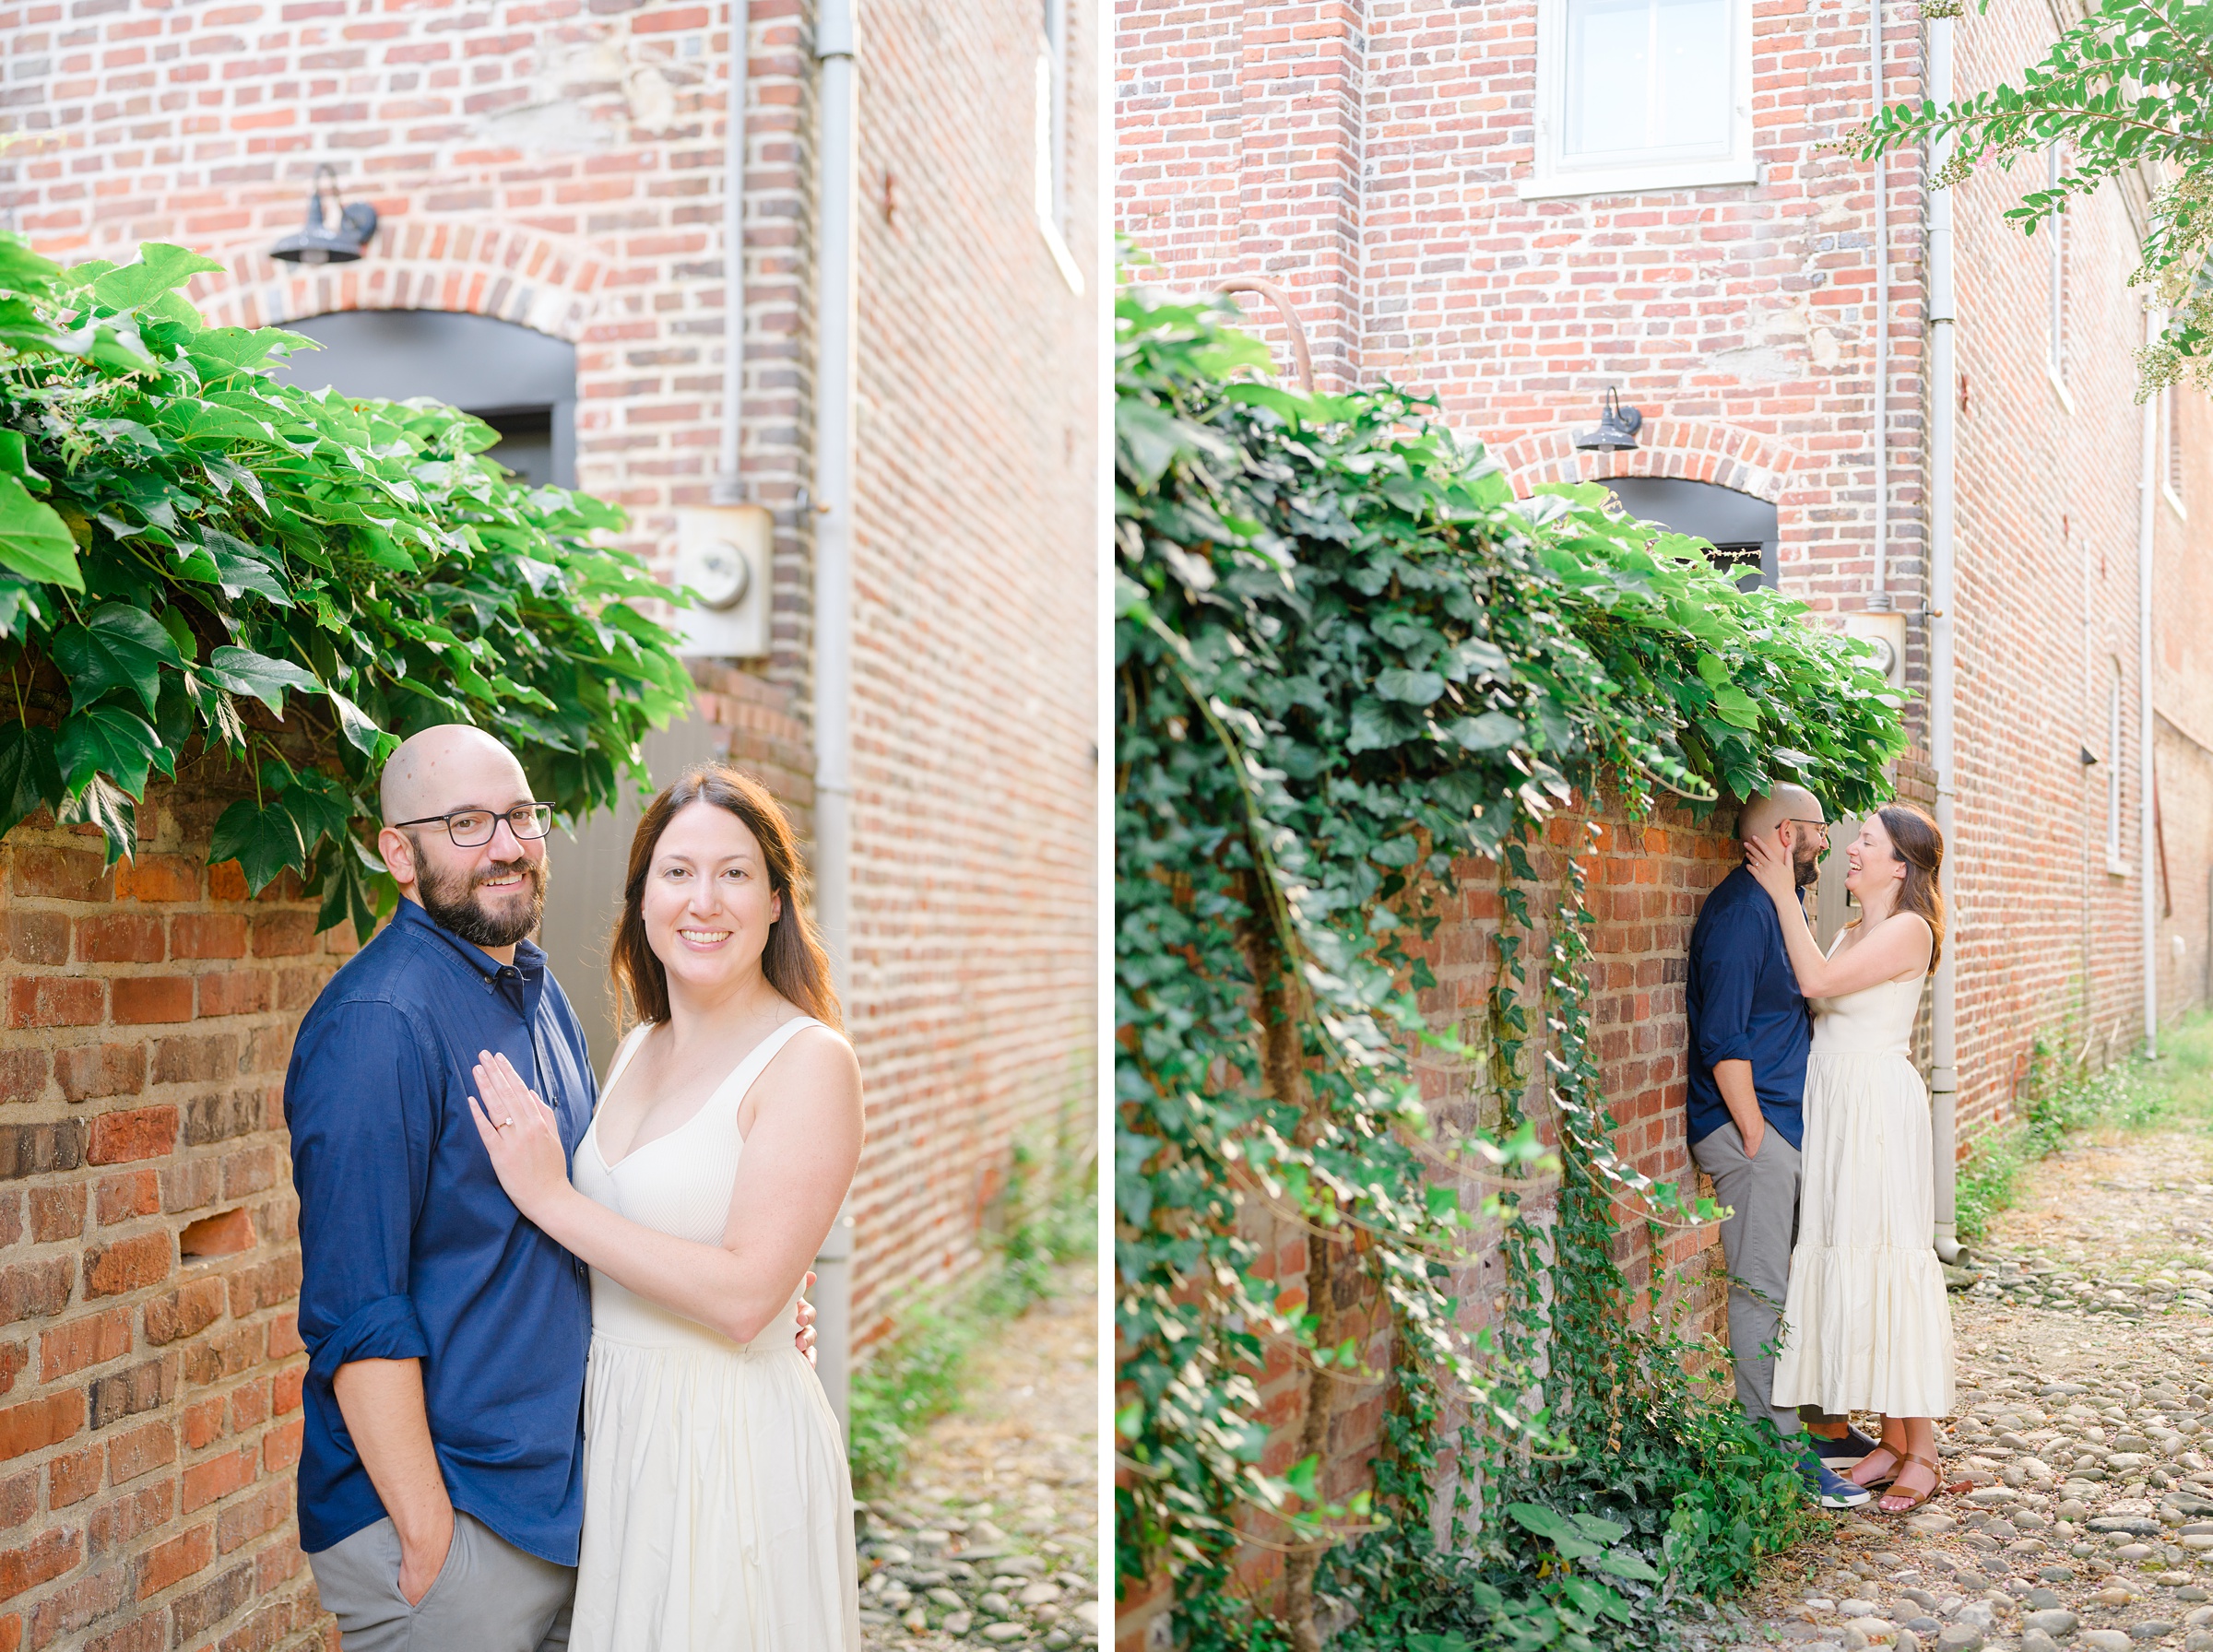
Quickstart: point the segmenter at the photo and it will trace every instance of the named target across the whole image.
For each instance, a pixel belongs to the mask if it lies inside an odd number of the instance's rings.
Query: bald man
[[[1738,1400],[1750,1417],[1766,1420],[1787,1440],[1801,1435],[1801,1415],[1771,1405],[1772,1374],[1796,1223],[1803,1134],[1802,1100],[1813,1020],[1787,956],[1775,905],[1741,864],[1705,899],[1690,939],[1685,1002],[1690,1044],[1686,1132],[1693,1158],[1713,1181],[1717,1199],[1732,1210],[1720,1233],[1729,1276],[1728,1320]],[[1745,803],[1737,822],[1738,839],[1768,838],[1791,855],[1801,891],[1816,881],[1827,845],[1827,823],[1820,801],[1802,786],[1785,785]],[[1824,1457],[1849,1448],[1849,1443],[1821,1438],[1802,1457],[1808,1492],[1825,1508],[1855,1507],[1869,1494],[1834,1471]],[[1844,1431],[1817,1412],[1807,1412],[1818,1436]]]
[[[503,1054],[560,1116],[562,1141],[574,1153],[597,1102],[587,1046],[577,1019],[530,937],[543,914],[551,807],[536,800],[515,754],[479,729],[454,724],[420,731],[394,751],[381,776],[380,852],[403,897],[394,919],[331,980],[302,1021],[285,1083],[303,1266],[299,1326],[311,1356],[298,1481],[299,1528],[325,1607],[338,1619],[345,1652],[545,1652],[565,1646],[581,1530],[582,1404],[591,1317],[586,1268],[522,1217],[499,1185],[467,1108],[472,1069],[486,1050]]]

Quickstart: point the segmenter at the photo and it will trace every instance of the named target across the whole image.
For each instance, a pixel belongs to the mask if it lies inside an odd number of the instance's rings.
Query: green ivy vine
[[[378,818],[374,776],[397,739],[432,722],[472,722],[512,746],[542,797],[571,819],[613,800],[623,772],[644,780],[637,738],[688,704],[691,686],[669,633],[633,605],[670,596],[631,554],[593,542],[624,520],[612,505],[559,488],[522,489],[484,454],[497,433],[450,407],[311,395],[269,374],[308,338],[274,328],[208,327],[178,289],[215,263],[178,247],[148,243],[127,266],[93,260],[63,271],[13,235],[0,234],[0,835],[40,808],[101,829],[111,862],[136,843],[135,809],[151,779],[198,762],[233,768],[252,788],[216,822],[211,860],[236,859],[255,891],[289,868],[322,899],[325,927],[351,918],[363,938],[396,894],[361,832]]]
[[[1524,1003],[1531,846],[1553,820],[1602,792],[1639,811],[1663,789],[1701,803],[1796,778],[1840,809],[1885,796],[1884,765],[1904,748],[1898,702],[1856,643],[1806,623],[1802,604],[1731,584],[1693,542],[1623,517],[1593,485],[1516,502],[1494,462],[1456,443],[1428,401],[1391,389],[1298,396],[1268,381],[1265,352],[1218,308],[1126,289],[1117,308],[1117,1581],[1169,1569],[1186,1647],[1315,1646],[1331,1622],[1343,1645],[1643,1646],[1679,1594],[1724,1590],[1799,1518],[1774,1489],[1786,1466],[1684,1372],[1686,1350],[1628,1303],[1613,1251],[1617,1201],[1657,1221],[1683,1216],[1683,1199],[1619,1159],[1586,1043],[1580,871],[1550,927],[1540,1038]],[[1505,911],[1497,983],[1476,1025],[1432,1025],[1418,997],[1436,984],[1425,955],[1468,870],[1497,867]],[[1334,1504],[1321,1478],[1330,1395],[1380,1386],[1389,1403],[1372,1492]],[[1269,1466],[1259,1381],[1273,1357],[1319,1397],[1289,1465]],[[1240,1221],[1249,1213],[1309,1233],[1308,1292],[1286,1295]],[[1504,1248],[1504,1333],[1469,1333],[1460,1297],[1471,1268]],[[1238,1596],[1232,1561],[1245,1539],[1285,1553],[1274,1615]],[[1417,1048],[1467,1079],[1466,1093],[1426,1103],[1409,1056]],[[1542,1045],[1550,1142],[1521,1112],[1525,1045]],[[1343,1300],[1388,1306],[1390,1365],[1370,1369],[1374,1342]],[[1467,1528],[1472,1476],[1485,1479],[1481,1529]],[[1548,1217],[1523,1198],[1556,1177]]]

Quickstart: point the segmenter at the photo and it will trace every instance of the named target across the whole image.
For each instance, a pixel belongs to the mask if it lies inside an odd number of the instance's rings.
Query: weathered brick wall
[[[1705,894],[1737,863],[1733,840],[1675,808],[1635,821],[1614,808],[1600,814],[1594,841],[1582,817],[1558,819],[1531,858],[1539,881],[1529,892],[1529,912],[1540,929],[1524,949],[1531,976],[1522,1001],[1533,1009],[1540,1001],[1549,916],[1566,891],[1566,855],[1576,852],[1587,867],[1592,958],[1588,974],[1592,1046],[1617,1126],[1616,1150],[1641,1173],[1687,1186],[1698,1182],[1685,1136],[1686,1049],[1683,999],[1688,935]],[[1421,998],[1426,1019],[1479,1038],[1497,964],[1493,943],[1502,919],[1496,867],[1470,862],[1425,954],[1438,983]],[[1712,1227],[1669,1231],[1657,1258],[1640,1228],[1624,1232],[1616,1251],[1633,1292],[1648,1287],[1657,1260],[1670,1313],[1694,1336],[1721,1330],[1723,1304],[1718,1237]],[[1385,1399],[1381,1387],[1320,1379],[1331,1409],[1322,1492],[1339,1500],[1371,1483],[1370,1461],[1381,1443]],[[1298,1459],[1311,1387],[1307,1367],[1273,1346],[1260,1379],[1261,1414],[1272,1432],[1261,1465],[1279,1474]],[[1332,1339],[1357,1337],[1364,1368],[1389,1369],[1393,1334],[1389,1314],[1353,1267],[1332,1269]],[[1295,1308],[1308,1303],[1309,1239],[1304,1229],[1249,1205],[1241,1226],[1267,1260],[1259,1271],[1276,1281]],[[1431,1114],[1455,1129],[1497,1126],[1497,1103],[1475,1076],[1428,1063],[1418,1068]],[[1116,1637],[1120,1652],[1155,1652],[1167,1645],[1168,1584],[1158,1576],[1131,1591],[1117,1607]],[[1495,1247],[1482,1247],[1453,1282],[1471,1331],[1495,1324],[1502,1265]],[[1247,1528],[1261,1540],[1240,1555],[1239,1583],[1265,1601],[1283,1578],[1280,1523],[1253,1520]],[[1557,1141],[1556,1118],[1535,1083],[1524,1103],[1546,1143]],[[1534,1037],[1523,1055],[1524,1070],[1542,1071],[1541,1044]],[[1538,1221],[1547,1219],[1549,1198],[1528,1201]],[[1464,1202],[1473,1210],[1483,1190],[1470,1186]]]
[[[1074,1145],[1093,1139],[1096,1064],[1096,602],[1099,546],[1099,288],[1076,294],[1060,276],[1035,218],[1036,0],[954,8],[928,0],[871,0],[860,7],[859,415],[854,747],[854,1026],[872,1108],[868,1163],[855,1194],[857,1327],[879,1325],[905,1292],[968,1269],[1018,1129]],[[1095,271],[1104,228],[1094,183],[1099,71],[1089,52],[1095,14],[1086,0],[1070,6],[1070,247],[1081,270]]]
[[[1448,420],[1497,453],[1519,486],[1621,474],[1711,479],[1777,503],[1782,585],[1827,618],[1864,607],[1873,569],[1876,169],[1825,148],[1867,115],[1873,95],[1864,4],[1761,0],[1753,5],[1755,148],[1766,171],[1757,184],[1563,200],[1521,201],[1514,187],[1533,168],[1536,108],[1535,8],[1517,0],[1207,5],[1195,0],[1121,0],[1118,6],[1118,220],[1154,257],[1165,284],[1203,289],[1237,272],[1272,276],[1297,296],[1325,384],[1391,379],[1439,395]],[[2066,397],[2045,375],[2049,236],[2026,239],[2000,216],[2023,183],[2018,169],[1956,191],[1959,323],[1958,701],[1961,1115],[1963,1139],[2006,1114],[2021,1058],[2040,1032],[2101,1059],[2134,1046],[2142,1024],[2136,484],[2141,453],[2129,351],[2142,340],[2137,295],[2127,289],[2143,192],[2111,184],[2068,215]],[[1902,154],[1882,168],[1890,270],[1887,587],[1908,616],[1909,683],[1925,689],[1923,166]],[[2208,741],[2213,670],[2189,645],[2213,591],[2203,502],[2192,516],[2160,511],[2162,706]],[[2171,1012],[2204,999],[2208,914],[2185,887],[2213,857],[2213,826],[2181,800],[2162,812],[2174,899],[2160,991]],[[2054,31],[2048,6],[2000,0],[1958,32],[1957,90],[1972,93],[2040,54]],[[1571,448],[1609,385],[1647,418],[1638,451],[1606,456]],[[1895,14],[1885,29],[1883,97],[1908,101],[1923,92],[1923,27]],[[2120,766],[2124,872],[2107,872],[2105,778]],[[1934,799],[1918,704],[1900,791]],[[2106,682],[2119,661],[2124,736],[2108,758]],[[2185,509],[2208,483],[2193,456],[2180,483]],[[2183,395],[2185,427],[2202,430],[2204,398]],[[1281,341],[1271,313],[1248,303],[1260,332]],[[2192,785],[2180,750],[2161,772]]]
[[[98,836],[35,820],[0,841],[0,975],[6,985],[0,1068],[0,1648],[88,1647],[108,1652],[323,1646],[322,1618],[292,1529],[304,1356],[296,1328],[297,1221],[281,1109],[281,1081],[298,1017],[352,947],[350,929],[320,937],[290,877],[250,900],[235,865],[206,868],[203,853],[222,800],[166,793],[140,808],[138,856],[103,872]]]
[[[2139,297],[2128,289],[2141,202],[2111,185],[2067,214],[2064,245],[2065,396],[2046,369],[2052,242],[2048,230],[2028,239],[2000,218],[2022,181],[1994,173],[1957,191],[1960,382],[1958,603],[1960,803],[1953,852],[1958,861],[1961,1138],[2007,1115],[2012,1081],[2040,1033],[2100,1063],[2136,1047],[2143,1032],[2143,897],[2142,813],[2137,542],[2141,430],[2130,356],[2145,336]],[[2041,53],[2053,33],[2049,8],[2028,0],[2001,0],[1957,35],[1959,90],[1977,92]],[[2207,598],[2203,514],[2168,552],[2200,603]],[[2169,815],[2171,852],[2204,857],[2206,817]],[[2113,870],[2107,860],[2107,781],[2120,770],[2121,846]],[[2109,730],[2109,695],[2120,681],[2123,734],[2116,750]],[[2202,659],[2177,675],[2203,681]]]
[[[2199,395],[2178,391],[2169,397],[2162,417],[2173,423],[2172,448],[2162,442],[2160,498],[2156,513],[2158,537],[2154,680],[2160,726],[2155,745],[2160,833],[2164,847],[2161,892],[2162,920],[2160,985],[2163,1012],[2170,1016],[2213,998],[2213,675],[2203,668],[2204,639],[2213,635],[2213,580],[2207,579],[2201,543],[2204,522],[2185,513],[2184,498],[2197,502],[2201,513],[2213,506],[2213,407]]]

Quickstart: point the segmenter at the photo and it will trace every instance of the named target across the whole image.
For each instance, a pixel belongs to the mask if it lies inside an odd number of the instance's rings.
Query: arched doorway
[[[1743,569],[1739,585],[1776,587],[1778,582],[1779,513],[1773,503],[1721,485],[1678,478],[1627,477],[1604,479],[1604,484],[1631,515],[1707,541],[1714,547],[1716,563]]]
[[[426,310],[349,310],[284,323],[286,329],[312,337],[323,348],[293,357],[282,371],[303,389],[335,388],[344,395],[401,400],[415,396],[432,396],[477,416],[502,434],[492,456],[529,485],[574,486],[575,346],[514,323],[466,313]]]

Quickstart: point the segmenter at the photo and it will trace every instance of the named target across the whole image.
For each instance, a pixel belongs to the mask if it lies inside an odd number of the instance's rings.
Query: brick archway
[[[313,315],[351,309],[433,309],[463,312],[511,322],[576,343],[602,302],[606,264],[593,252],[516,227],[416,222],[380,231],[368,255],[357,263],[311,267],[278,264],[259,249],[230,254],[230,277],[199,276],[188,293],[212,325],[274,325]]]
[[[1565,427],[1517,439],[1496,453],[1518,495],[1525,496],[1539,484],[1599,480],[1627,476],[1681,478],[1718,484],[1773,503],[1781,503],[1796,455],[1788,446],[1771,436],[1720,423],[1663,417],[1649,419],[1639,432],[1639,448],[1624,454],[1580,453],[1572,446],[1573,431]]]

